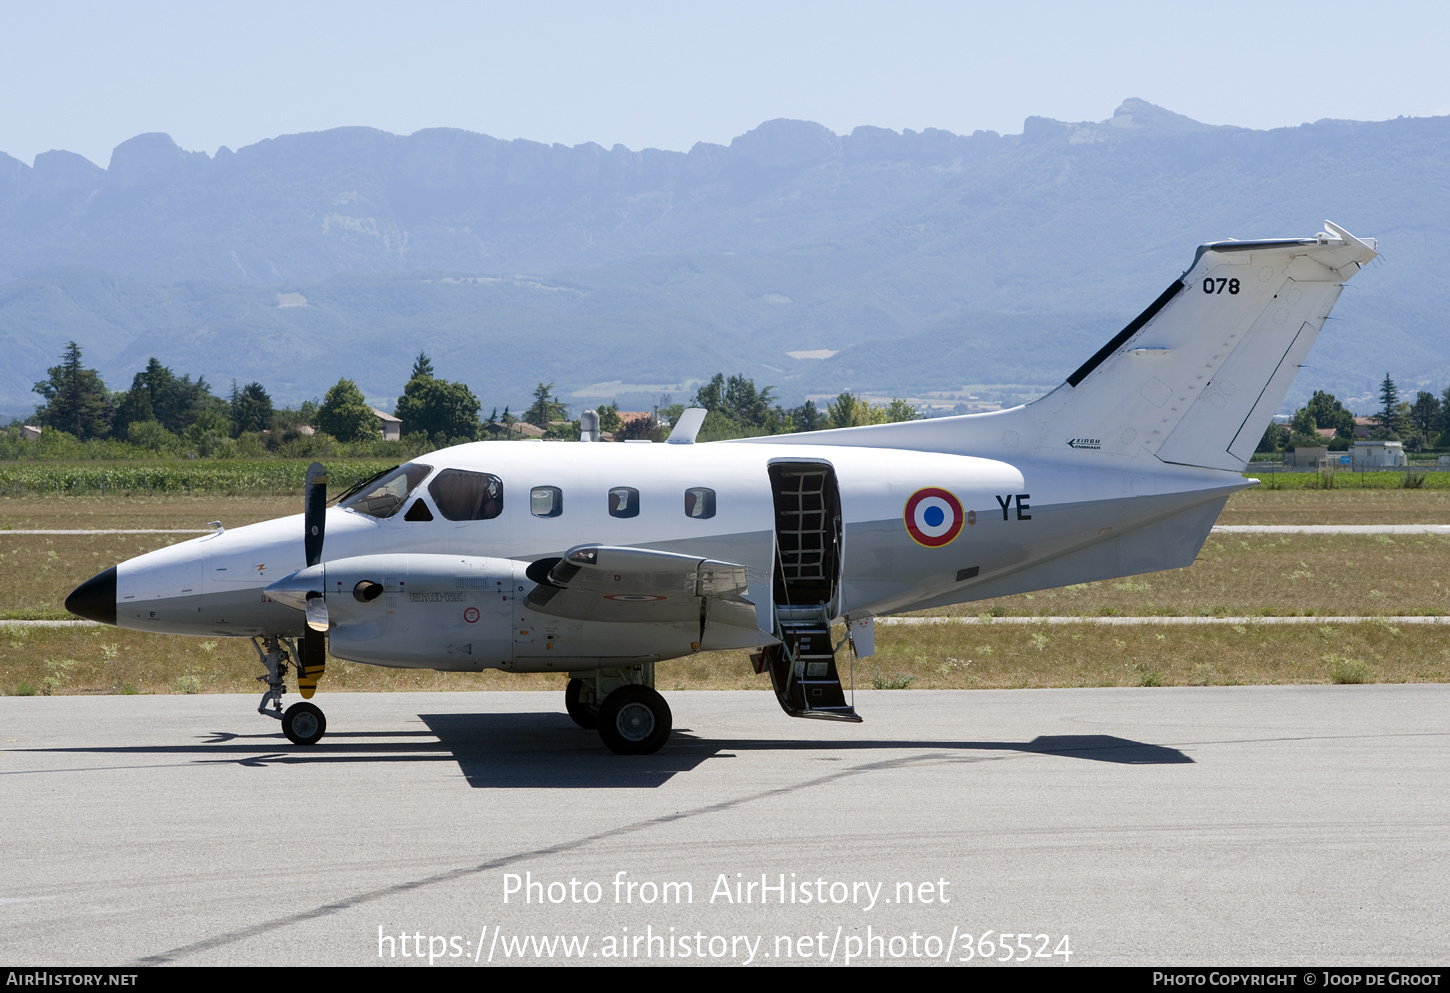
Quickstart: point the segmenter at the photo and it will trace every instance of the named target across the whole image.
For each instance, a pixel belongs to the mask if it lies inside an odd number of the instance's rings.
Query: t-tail
[[[1077,461],[1078,452],[1242,472],[1348,279],[1377,255],[1374,239],[1359,239],[1329,221],[1325,230],[1312,238],[1217,242],[1201,246],[1188,269],[1142,312],[1048,395],[1026,406],[991,413],[791,436],[802,443],[896,447],[996,457],[1029,457]]]

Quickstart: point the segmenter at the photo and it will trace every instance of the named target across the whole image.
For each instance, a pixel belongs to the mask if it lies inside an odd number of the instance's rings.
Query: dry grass
[[[12,578],[0,596],[0,618],[68,618],[72,616],[64,610],[64,598],[81,582],[121,561],[187,538],[173,535],[99,535],[95,536],[49,535],[8,535],[0,530],[0,573]]]
[[[1443,681],[1450,677],[1450,628],[1395,627],[1392,619],[1352,625],[1276,627],[1126,627],[946,626],[877,628],[877,655],[856,663],[856,685],[908,683],[912,688],[1241,684],[1246,683]],[[1427,536],[1224,536],[1211,538],[1193,568],[985,601],[939,612],[1021,614],[1286,614],[1353,615],[1450,613],[1450,539]],[[4,528],[199,527],[218,517],[230,527],[297,512],[301,499],[176,496],[0,499],[0,568],[11,580],[0,595],[0,616],[63,616],[63,598],[77,583],[116,562],[183,537],[162,535],[46,536],[5,535]],[[260,667],[246,640],[164,637],[112,628],[24,628],[0,624],[0,693],[258,692]],[[1224,523],[1450,523],[1450,491],[1422,490],[1251,491],[1234,496],[1222,519]],[[461,674],[375,668],[332,660],[322,690],[562,689],[562,675]],[[708,654],[661,664],[656,679],[660,689],[768,689],[768,679],[751,674],[746,652]]]
[[[1450,537],[1423,535],[1229,535],[1214,535],[1205,544],[1193,567],[1031,593],[983,600],[922,613],[956,615],[989,613],[998,615],[1247,616],[1255,615],[1362,616],[1450,613]]]
[[[208,521],[219,519],[229,528],[301,512],[301,496],[229,496],[190,494],[48,497],[26,496],[0,498],[0,529],[123,528],[203,528]],[[1450,524],[1450,489],[1407,489],[1269,490],[1262,486],[1232,495],[1218,523],[1227,524],[1379,524],[1398,523]]]
[[[1261,486],[1232,495],[1217,523],[1228,525],[1267,524],[1450,524],[1450,489],[1351,489],[1317,490],[1310,489],[1272,490]]]
[[[1041,627],[1016,625],[879,627],[876,655],[855,662],[855,685],[869,689],[875,680],[921,688],[999,688],[1208,685],[1357,682],[1439,682],[1450,678],[1450,628],[1396,627],[1392,622],[1368,620],[1361,624],[1314,627]],[[262,692],[256,678],[261,670],[246,640],[167,637],[104,627],[28,628],[0,624],[0,692],[11,694]],[[378,668],[331,660],[320,691],[378,691],[516,689],[562,691],[564,675],[465,674]],[[661,689],[769,689],[769,678],[752,674],[746,652],[707,653],[659,664],[656,685]]]
[[[229,528],[302,512],[302,498],[296,495],[259,497],[189,494],[160,494],[120,496],[0,496],[0,529],[191,528],[205,528],[208,522],[219,519]]]

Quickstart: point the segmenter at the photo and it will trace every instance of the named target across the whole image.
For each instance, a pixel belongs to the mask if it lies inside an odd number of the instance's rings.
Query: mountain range
[[[788,402],[845,391],[954,404],[971,392],[1008,401],[1048,390],[1156,297],[1207,240],[1312,235],[1326,217],[1380,243],[1382,260],[1350,284],[1290,395],[1290,405],[1323,388],[1368,408],[1387,371],[1404,392],[1450,385],[1450,331],[1444,324],[1450,256],[1435,234],[1450,217],[1450,117],[1326,122],[1265,131],[1204,124],[1133,98],[1100,123],[1027,118],[1021,134],[892,131],[862,126],[843,136],[810,121],[771,120],[725,145],[698,143],[688,152],[552,145],[439,128],[401,136],[361,127],[285,136],[213,155],[182,150],[165,134],[144,134],[118,145],[105,169],[72,152],[46,151],[28,165],[0,152],[0,413],[24,414],[38,399],[29,391],[72,339],[113,388],[124,388],[150,356],[220,387],[258,379],[283,404],[316,397],[345,375],[381,406],[400,392],[414,356],[426,350],[441,377],[467,381],[487,407],[523,403],[536,382],[550,382],[575,407],[615,398],[628,410],[670,391],[679,399],[717,371],[746,374]]]

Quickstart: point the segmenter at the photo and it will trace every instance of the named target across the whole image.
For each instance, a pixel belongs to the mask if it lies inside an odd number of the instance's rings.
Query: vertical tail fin
[[[1375,246],[1326,221],[1328,230],[1311,239],[1213,243],[1200,247],[1191,267],[1138,317],[1039,404],[1043,428],[1038,447],[1043,450],[1089,447],[1126,454],[1148,452],[1164,462],[1234,470],[1242,470],[1283,398],[1348,278],[1376,256]]]
[[[923,450],[992,457],[1037,455],[1076,461],[1080,451],[1242,472],[1348,279],[1377,255],[1374,239],[1361,240],[1328,221],[1325,230],[1312,238],[1218,242],[1201,246],[1188,270],[1145,310],[1049,395],[1025,406],[990,413],[752,439],[741,443],[842,445]]]

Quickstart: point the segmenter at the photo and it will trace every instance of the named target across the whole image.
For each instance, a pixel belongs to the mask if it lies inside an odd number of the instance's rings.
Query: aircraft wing
[[[652,623],[694,621],[758,629],[754,607],[743,595],[747,587],[746,566],[689,555],[638,548],[586,545],[572,548],[558,561],[544,560],[530,567],[530,576],[537,584],[527,597],[527,606],[542,613],[583,620]]]

